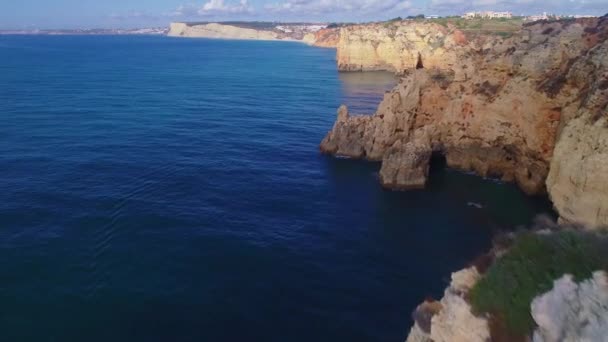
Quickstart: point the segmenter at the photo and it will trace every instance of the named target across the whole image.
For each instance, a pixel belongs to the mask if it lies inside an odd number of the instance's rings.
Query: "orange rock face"
[[[315,41],[314,46],[321,47],[331,48],[335,48],[337,45],[340,37],[339,33],[339,29],[333,28],[325,28],[315,32]]]
[[[449,58],[443,67],[408,68],[395,90],[387,94],[374,115],[339,119],[321,144],[321,150],[326,153],[383,161],[383,167],[398,175],[400,165],[407,165],[399,155],[399,146],[429,146],[435,152],[444,154],[449,166],[515,182],[528,194],[540,194],[548,190],[562,217],[575,221],[608,224],[608,188],[588,198],[574,189],[582,181],[588,189],[604,188],[588,178],[593,177],[608,184],[608,128],[608,18],[545,22],[528,25],[511,38],[487,41],[481,49],[467,43],[457,32],[449,35],[452,48],[444,50],[444,55],[456,56],[460,63],[453,64]],[[568,152],[574,155],[581,152],[580,139],[568,143],[564,133],[575,119],[583,120],[573,134],[581,134],[587,124],[593,126],[594,138],[583,146],[592,159],[582,158],[581,163],[588,163],[590,175],[583,179],[574,173],[577,168],[566,160]],[[552,166],[556,164],[550,183],[545,183]],[[587,208],[579,203],[604,202]],[[408,155],[415,150],[410,148],[401,155]],[[558,159],[554,158],[557,144],[559,148]],[[408,50],[417,44],[407,44]],[[397,189],[401,185],[390,182]],[[414,50],[409,55],[419,54]]]

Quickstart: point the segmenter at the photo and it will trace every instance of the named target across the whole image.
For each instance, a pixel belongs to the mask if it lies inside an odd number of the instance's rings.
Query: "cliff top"
[[[494,20],[476,19],[465,19],[457,17],[447,17],[449,18],[426,19],[395,19],[387,21],[364,24],[351,24],[340,26],[349,29],[358,29],[364,27],[372,27],[396,30],[400,28],[404,28],[410,26],[426,26],[436,29],[440,31],[445,30],[459,30],[470,36],[481,35],[495,35],[505,37],[509,37],[522,28],[524,20],[519,18],[509,19],[498,19]]]
[[[323,23],[299,22],[276,22],[254,21],[202,21],[200,22],[183,22],[183,24],[191,27],[193,26],[210,24],[213,23],[251,29],[262,30],[274,30],[278,26],[309,26],[318,25],[327,26]]]

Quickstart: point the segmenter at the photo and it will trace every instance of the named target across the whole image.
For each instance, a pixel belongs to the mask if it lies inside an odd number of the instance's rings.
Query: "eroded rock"
[[[424,170],[403,158],[405,148],[428,144],[431,150],[445,155],[449,167],[475,172],[483,177],[495,177],[515,183],[528,194],[543,194],[548,191],[563,220],[595,225],[608,225],[608,65],[608,18],[586,19],[536,23],[526,26],[511,38],[502,40],[489,39],[482,43],[464,40],[460,34],[431,25],[391,28],[397,34],[393,37],[386,36],[389,28],[361,25],[348,27],[339,45],[338,61],[343,69],[365,70],[364,61],[377,52],[383,61],[371,62],[369,69],[386,68],[387,63],[407,70],[394,90],[386,94],[374,115],[348,117],[337,122],[320,147],[326,153],[386,162],[381,179],[386,187],[400,188],[423,183]],[[419,55],[425,68],[416,69]],[[457,56],[443,59],[434,56]]]
[[[596,272],[591,279],[578,284],[568,275],[556,281],[552,290],[545,294],[536,298],[531,305],[532,315],[538,327],[534,334],[533,342],[577,342],[581,341],[596,342],[606,341],[608,334],[608,275],[604,272]]]
[[[563,221],[582,224],[593,227],[608,226],[608,40],[593,49],[583,58],[574,64],[569,74],[574,86],[584,87],[588,90],[583,94],[582,105],[577,111],[574,118],[565,122],[551,162],[547,183],[550,196]]]
[[[453,274],[451,283],[440,302],[426,302],[420,305],[414,314],[418,318],[408,337],[407,342],[421,341],[448,342],[486,342],[490,340],[490,332],[487,318],[474,316],[470,305],[465,299],[466,295],[481,277],[476,268],[472,267]],[[427,316],[431,316],[429,325]]]
[[[429,172],[429,167],[432,151],[430,146],[424,144],[409,142],[405,144],[398,140],[384,155],[380,172],[380,181],[383,186],[392,189],[400,189],[404,190],[425,188]]]

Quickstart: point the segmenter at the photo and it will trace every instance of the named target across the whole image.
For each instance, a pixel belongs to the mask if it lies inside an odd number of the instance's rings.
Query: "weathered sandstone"
[[[538,325],[533,338],[534,342],[566,342],[589,341],[605,341],[608,333],[608,275],[604,272],[596,272],[593,277],[578,284],[574,281],[572,276],[567,275],[560,279],[555,281],[553,290],[536,298],[531,305],[531,314]]]
[[[306,31],[306,26],[299,25],[285,26],[283,31],[271,26],[259,29],[234,25],[223,23],[208,23],[192,24],[176,22],[170,24],[170,28],[167,35],[173,37],[202,38],[227,39],[248,40],[269,40],[300,41],[315,46],[332,48],[336,47],[340,31],[336,28],[325,28],[314,32]]]
[[[309,33],[304,36],[303,41],[308,44],[319,47],[332,48],[336,48],[340,37],[340,33],[339,29],[335,28],[325,28],[313,33]]]
[[[510,39],[488,38],[484,41],[469,42],[456,31],[432,24],[402,26],[398,28],[395,37],[386,37],[381,28],[375,39],[373,27],[357,26],[343,28],[338,50],[338,62],[342,69],[365,70],[392,65],[394,70],[405,70],[404,75],[395,89],[385,95],[375,114],[370,116],[349,116],[346,108],[342,108],[338,120],[321,144],[321,150],[326,153],[386,162],[387,186],[394,188],[408,188],[413,175],[424,174],[421,164],[428,152],[425,148],[416,149],[411,146],[429,146],[432,151],[443,154],[449,167],[474,171],[482,176],[490,176],[517,183],[526,193],[533,194],[548,192],[563,219],[593,225],[608,225],[608,92],[608,65],[607,61],[608,17],[590,19],[546,22],[527,25]],[[362,54],[368,44],[377,45],[373,51],[395,50],[396,59],[383,58],[369,62]],[[398,157],[406,146],[410,162]],[[388,51],[377,56],[390,56]]]
[[[574,63],[566,77],[568,86],[575,89],[581,87],[581,107],[573,108],[574,118],[562,121],[564,126],[554,152],[547,181],[547,185],[550,196],[562,219],[567,222],[582,223],[592,227],[608,225],[608,42],[605,31],[602,43],[596,46]]]
[[[480,276],[475,267],[453,273],[451,283],[440,302],[426,302],[420,305],[414,313],[415,324],[407,338],[407,342],[485,342],[490,340],[490,330],[487,318],[474,316],[469,305],[465,299],[466,295],[478,280]]]
[[[592,278],[577,284],[570,275],[566,275],[554,282],[554,289],[535,298],[530,307],[531,315],[538,326],[532,336],[533,342],[566,342],[587,341],[594,342],[604,341],[608,330],[608,275],[603,270],[594,273]],[[450,286],[445,291],[444,296],[439,302],[425,301],[413,312],[414,324],[405,342],[476,342],[492,341],[488,318],[474,315],[465,297],[481,277],[476,268],[472,267],[453,274]]]
[[[405,143],[398,141],[385,153],[380,172],[380,181],[382,185],[388,188],[411,189],[424,188],[426,184],[429,171],[429,162],[432,151],[430,145],[411,142]]]
[[[447,70],[454,69],[463,63],[467,63],[468,58],[462,56],[482,47],[485,39],[476,39],[470,42],[463,32],[453,27],[445,27],[436,23],[426,22],[401,21],[397,22],[346,26],[341,29],[340,38],[337,44],[337,58],[339,71],[358,71],[385,70],[399,72],[417,67],[436,68]],[[459,78],[463,75],[455,75]]]
[[[277,33],[271,31],[259,30],[215,23],[211,23],[199,25],[189,25],[185,23],[171,23],[168,36],[177,37],[206,38],[233,39],[260,40],[279,40]]]

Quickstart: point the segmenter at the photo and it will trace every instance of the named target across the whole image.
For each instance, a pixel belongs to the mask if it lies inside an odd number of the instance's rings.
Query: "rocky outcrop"
[[[597,271],[592,278],[576,284],[571,275],[566,275],[554,282],[554,289],[535,298],[531,304],[530,311],[537,326],[532,338],[534,342],[552,342],[603,341],[608,331],[608,275],[602,271]],[[484,342],[493,340],[488,317],[474,315],[470,305],[466,299],[469,292],[482,277],[474,266],[453,274],[451,283],[440,302],[427,301],[418,306],[413,314],[414,325],[411,329],[406,342],[472,342],[476,341]]]
[[[490,340],[490,332],[488,320],[483,317],[478,317],[472,314],[470,305],[464,298],[479,279],[480,275],[475,267],[473,267],[453,274],[451,283],[440,302],[426,302],[420,305],[413,314],[415,323],[406,341],[409,342],[485,342]]]
[[[605,31],[599,31],[595,34],[603,33],[603,43],[597,45],[573,64],[566,77],[568,88],[582,89],[580,108],[573,108],[572,112],[576,113],[574,118],[564,121],[564,126],[554,152],[547,181],[547,185],[551,199],[564,221],[584,224],[590,226],[608,225],[608,42]],[[593,40],[600,39],[592,36]]]
[[[309,33],[304,36],[303,41],[308,44],[319,47],[330,48],[336,48],[340,37],[340,33],[339,29],[335,28],[325,28],[313,33]]]
[[[385,154],[382,162],[382,166],[379,174],[381,184],[387,188],[408,190],[409,189],[417,189],[424,188],[426,184],[429,171],[429,164],[432,151],[429,144],[410,142],[404,143],[398,140]]]
[[[538,325],[533,338],[534,342],[566,342],[589,341],[605,341],[608,331],[608,275],[604,272],[596,272],[591,279],[578,284],[574,281],[572,276],[567,275],[560,279],[555,281],[553,290],[536,298],[531,305],[531,314]]]
[[[606,112],[608,99],[607,59],[608,19],[604,18],[547,22],[528,25],[510,39],[488,38],[482,43],[468,42],[456,32],[441,27],[421,26],[426,29],[399,27],[393,41],[398,37],[406,42],[396,55],[403,56],[389,63],[397,68],[408,68],[397,87],[385,96],[374,116],[341,116],[321,144],[321,150],[326,153],[378,161],[385,160],[395,166],[399,148],[414,145],[428,145],[432,151],[443,154],[449,167],[474,171],[482,176],[490,176],[517,183],[527,194],[538,194],[548,191],[563,219],[585,223],[608,224],[608,174]],[[345,69],[359,69],[360,62],[350,54],[348,60],[340,58],[340,43],[338,61]],[[341,45],[344,39],[355,40],[362,35],[348,32],[352,27],[342,28]],[[396,189],[408,186],[397,181],[387,183]],[[420,42],[419,37],[434,37],[433,44]],[[425,160],[425,149],[418,149],[420,155],[413,159]],[[421,56],[418,66],[413,56]],[[432,56],[445,56],[445,62]],[[402,162],[403,167],[410,168],[412,164]],[[390,165],[391,174],[397,174]]]

